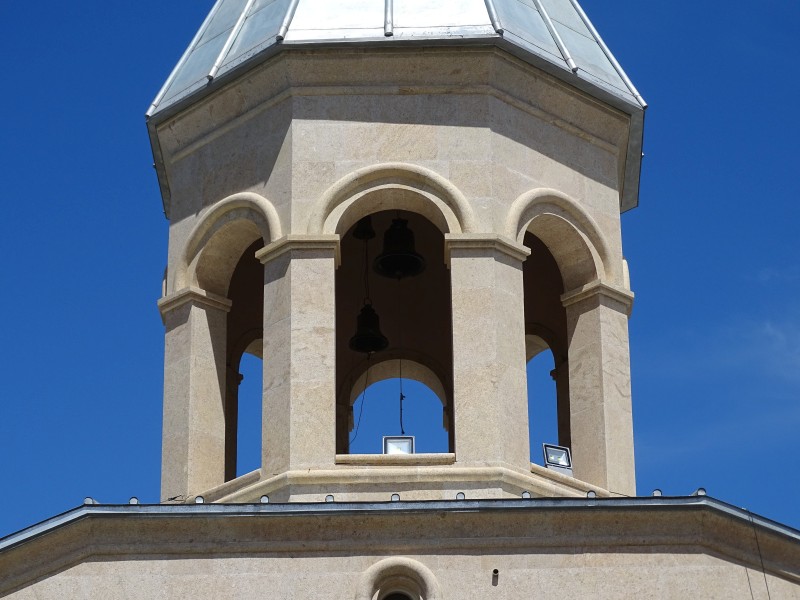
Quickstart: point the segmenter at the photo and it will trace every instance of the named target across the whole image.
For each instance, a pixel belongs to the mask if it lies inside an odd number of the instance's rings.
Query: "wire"
[[[405,435],[403,423],[403,400],[405,399],[405,395],[403,393],[402,363],[402,356],[399,360],[400,389],[399,400],[399,407],[400,427],[401,435]]]
[[[368,386],[369,376],[371,365],[369,361],[371,357],[371,353],[367,355],[368,366],[365,374],[364,387],[361,396],[361,403],[360,407],[358,420],[356,425],[354,434],[349,443],[351,447],[357,437],[359,430],[364,408],[364,406],[366,399],[366,391]]]
[[[401,435],[405,435],[403,420],[403,401],[405,397],[403,390],[402,361],[402,324],[398,331],[398,350],[400,351],[399,364],[399,385],[400,389],[399,398],[399,413],[400,429]],[[400,284],[400,279],[398,279],[398,291],[397,296],[398,304],[397,317],[401,325],[403,320],[401,317],[400,312],[403,306],[401,295],[402,287]]]
[[[754,521],[752,512],[748,509],[744,509],[747,511],[749,519],[752,529],[755,540],[760,561],[760,565],[768,598],[770,600],[771,598],[766,574],[764,566],[763,556],[761,550],[756,527]],[[748,576],[748,584],[749,582],[749,574]],[[752,587],[751,589],[751,595],[752,593]]]
[[[368,244],[369,239],[364,239],[364,304],[371,304],[369,284],[369,267]]]

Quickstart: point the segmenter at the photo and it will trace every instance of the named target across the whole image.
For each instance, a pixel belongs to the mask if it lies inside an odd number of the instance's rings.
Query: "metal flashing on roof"
[[[640,110],[647,105],[608,49],[576,0],[423,0],[345,0],[333,3],[328,0],[218,0],[147,112],[148,117],[155,116],[189,96],[205,89],[212,80],[233,70],[257,55],[280,47],[363,43],[419,43],[492,37],[500,38],[559,67],[558,75],[569,79],[575,75],[593,85],[601,86],[631,108]]]
[[[631,123],[620,193],[620,212],[637,207],[642,156],[644,100],[603,41],[576,0],[442,0],[432,3],[427,0],[345,0],[335,3],[328,0],[218,0],[147,111],[148,126],[165,212],[169,216],[170,194],[156,129],[159,124],[282,50],[355,46],[368,48],[482,45],[498,47],[604,102],[630,116]]]

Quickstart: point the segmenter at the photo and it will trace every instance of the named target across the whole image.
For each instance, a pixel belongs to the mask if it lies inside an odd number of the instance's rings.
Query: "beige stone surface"
[[[225,370],[225,365],[219,350],[225,339],[225,317],[229,306],[224,299],[210,298],[206,295],[191,291],[161,303],[166,330],[162,462],[162,500],[175,497],[184,497],[191,491],[199,491],[213,487],[224,481],[224,445],[225,441],[222,390],[218,382]]]
[[[635,481],[627,316],[632,298],[613,290],[607,290],[600,286],[594,286],[584,294],[572,295],[568,292],[562,297],[567,310],[567,322],[570,340],[569,353],[570,383],[570,411],[572,450],[576,478],[592,482],[616,494],[635,495]]]
[[[127,599],[172,597],[213,598],[260,597],[266,593],[279,598],[366,598],[393,585],[426,598],[544,597],[549,598],[685,598],[790,600],[800,598],[800,545],[789,537],[707,507],[627,507],[564,508],[517,504],[507,508],[459,510],[454,500],[452,509],[408,510],[400,503],[380,511],[358,512],[355,505],[342,505],[342,510],[292,514],[260,513],[212,515],[202,506],[192,508],[193,516],[129,514],[112,516],[91,515],[0,553],[0,595],[11,598],[80,598]],[[754,544],[756,531],[761,551]]]
[[[236,372],[224,373],[224,332],[203,334],[201,315],[189,320],[192,338],[179,325],[168,328],[165,386],[164,497],[205,495],[219,502],[253,499],[261,492],[287,500],[319,500],[331,489],[351,500],[381,498],[393,485],[419,499],[446,498],[463,488],[478,497],[579,494],[589,490],[635,495],[627,327],[628,296],[621,244],[619,202],[630,119],[625,115],[493,47],[361,51],[340,48],[282,52],[241,78],[155,126],[170,192],[170,234],[166,290],[168,300],[193,290],[225,299],[231,275],[246,249],[261,240],[264,269],[262,466],[237,484],[219,476],[218,445],[234,446],[217,402],[220,389],[234,397]],[[405,359],[440,395],[453,465],[383,466],[336,460],[348,447],[353,391],[366,372],[343,347],[335,307],[352,305],[355,292],[335,287],[351,280],[342,277],[340,245],[359,218],[403,210],[421,232],[431,225],[441,233],[418,240],[429,256],[446,256],[447,270],[438,265],[437,277],[449,287],[450,313],[446,328],[420,316],[417,336],[403,332],[415,326],[386,318],[385,324],[394,339],[417,340],[414,349],[391,346],[378,376]],[[523,276],[525,234],[535,235],[555,258],[569,301],[569,364],[560,369],[559,423],[571,434],[576,479],[568,484],[530,467]],[[421,302],[439,311],[439,301],[410,285]],[[600,286],[602,302],[575,296]],[[423,344],[426,331],[453,338]],[[221,316],[211,329],[225,329]]]
[[[303,238],[281,246],[275,252],[270,245],[258,253],[265,266],[264,344],[264,386],[263,453],[263,471],[266,477],[299,468],[322,468],[333,465],[335,453],[335,384],[334,273],[338,243],[336,239]]]

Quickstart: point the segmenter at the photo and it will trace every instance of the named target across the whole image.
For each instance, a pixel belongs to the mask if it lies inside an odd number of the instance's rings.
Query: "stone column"
[[[264,369],[263,442],[262,469],[265,477],[296,469],[329,468],[335,464],[336,440],[335,345],[335,270],[338,265],[339,235],[288,235],[270,244],[256,254],[265,266],[263,358]]]
[[[580,288],[566,293],[561,298],[567,312],[571,443],[574,474],[576,478],[606,489],[615,494],[632,496],[636,494],[635,483],[628,333],[628,319],[633,299],[631,292],[596,281]]]
[[[454,431],[456,459],[458,463],[511,465],[526,471],[530,469],[526,374],[526,360],[522,263],[530,252],[526,247],[498,235],[448,234],[446,238],[446,255],[450,268],[452,300],[453,346]]]
[[[226,372],[225,355],[227,313],[231,305],[230,300],[197,288],[187,288],[159,300],[159,306],[166,329],[162,456],[162,472],[161,495],[162,500],[199,494],[224,482],[225,470],[225,428],[224,401]]]

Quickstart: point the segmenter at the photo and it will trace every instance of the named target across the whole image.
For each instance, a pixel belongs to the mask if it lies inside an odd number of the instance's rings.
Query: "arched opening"
[[[545,243],[528,231],[524,238],[524,244],[531,250],[531,254],[523,264],[526,352],[528,380],[528,404],[531,462],[542,464],[541,451],[544,442],[570,446],[569,377],[567,364],[568,344],[566,311],[560,299],[564,291],[563,278],[555,259]]]
[[[526,347],[528,359],[526,368],[527,376],[528,410],[529,419],[530,459],[532,463],[543,464],[542,451],[542,444],[546,443],[553,444],[559,441],[557,391],[555,379],[555,369],[554,356],[548,345],[540,337],[528,335],[526,339]]]
[[[401,360],[390,360],[371,367],[357,381],[352,392],[349,452],[353,454],[378,454],[382,452],[382,435],[413,435],[415,439],[415,452],[420,453],[437,453],[448,452],[449,444],[447,413],[444,409],[444,388],[438,380],[432,381],[427,377],[418,375],[423,371],[420,364],[406,360],[404,369]],[[402,368],[403,378],[395,377]],[[404,396],[401,411],[400,394]]]
[[[252,351],[248,350],[241,357],[238,370],[239,384],[237,399],[237,410],[236,455],[235,478],[261,468],[262,439],[263,381],[262,340],[258,339],[252,344]]]
[[[259,468],[261,460],[261,431],[263,328],[264,269],[254,253],[263,246],[263,240],[258,239],[243,251],[233,271],[227,293],[233,305],[227,315],[225,410],[225,481]]]
[[[412,596],[403,592],[393,592],[381,597],[381,600],[412,600]]]
[[[336,274],[336,325],[337,453],[373,453],[382,435],[399,434],[399,398],[401,373],[404,389],[404,412],[411,420],[404,424],[406,435],[420,435],[411,427],[418,428],[423,442],[416,451],[453,451],[452,379],[452,328],[449,272],[444,263],[444,237],[442,231],[424,216],[410,211],[385,210],[372,213],[369,218],[375,237],[365,240],[355,233],[360,221],[353,223],[341,238],[341,264]],[[379,275],[374,268],[375,258],[382,252],[385,233],[397,218],[404,219],[414,235],[416,252],[424,258],[426,268],[417,275],[398,279]],[[379,317],[381,333],[387,338],[386,348],[371,354],[351,349],[350,341],[357,329],[357,317],[366,304],[370,304]],[[358,422],[358,414],[354,414],[354,405],[363,418],[352,449],[350,442]],[[365,434],[364,414],[378,429]],[[367,402],[358,400],[367,384]]]
[[[423,564],[415,560],[403,557],[385,558],[369,567],[361,576],[356,591],[356,600],[370,600],[377,598],[383,600],[406,598],[411,599],[440,600],[442,595],[440,586],[433,573]]]

